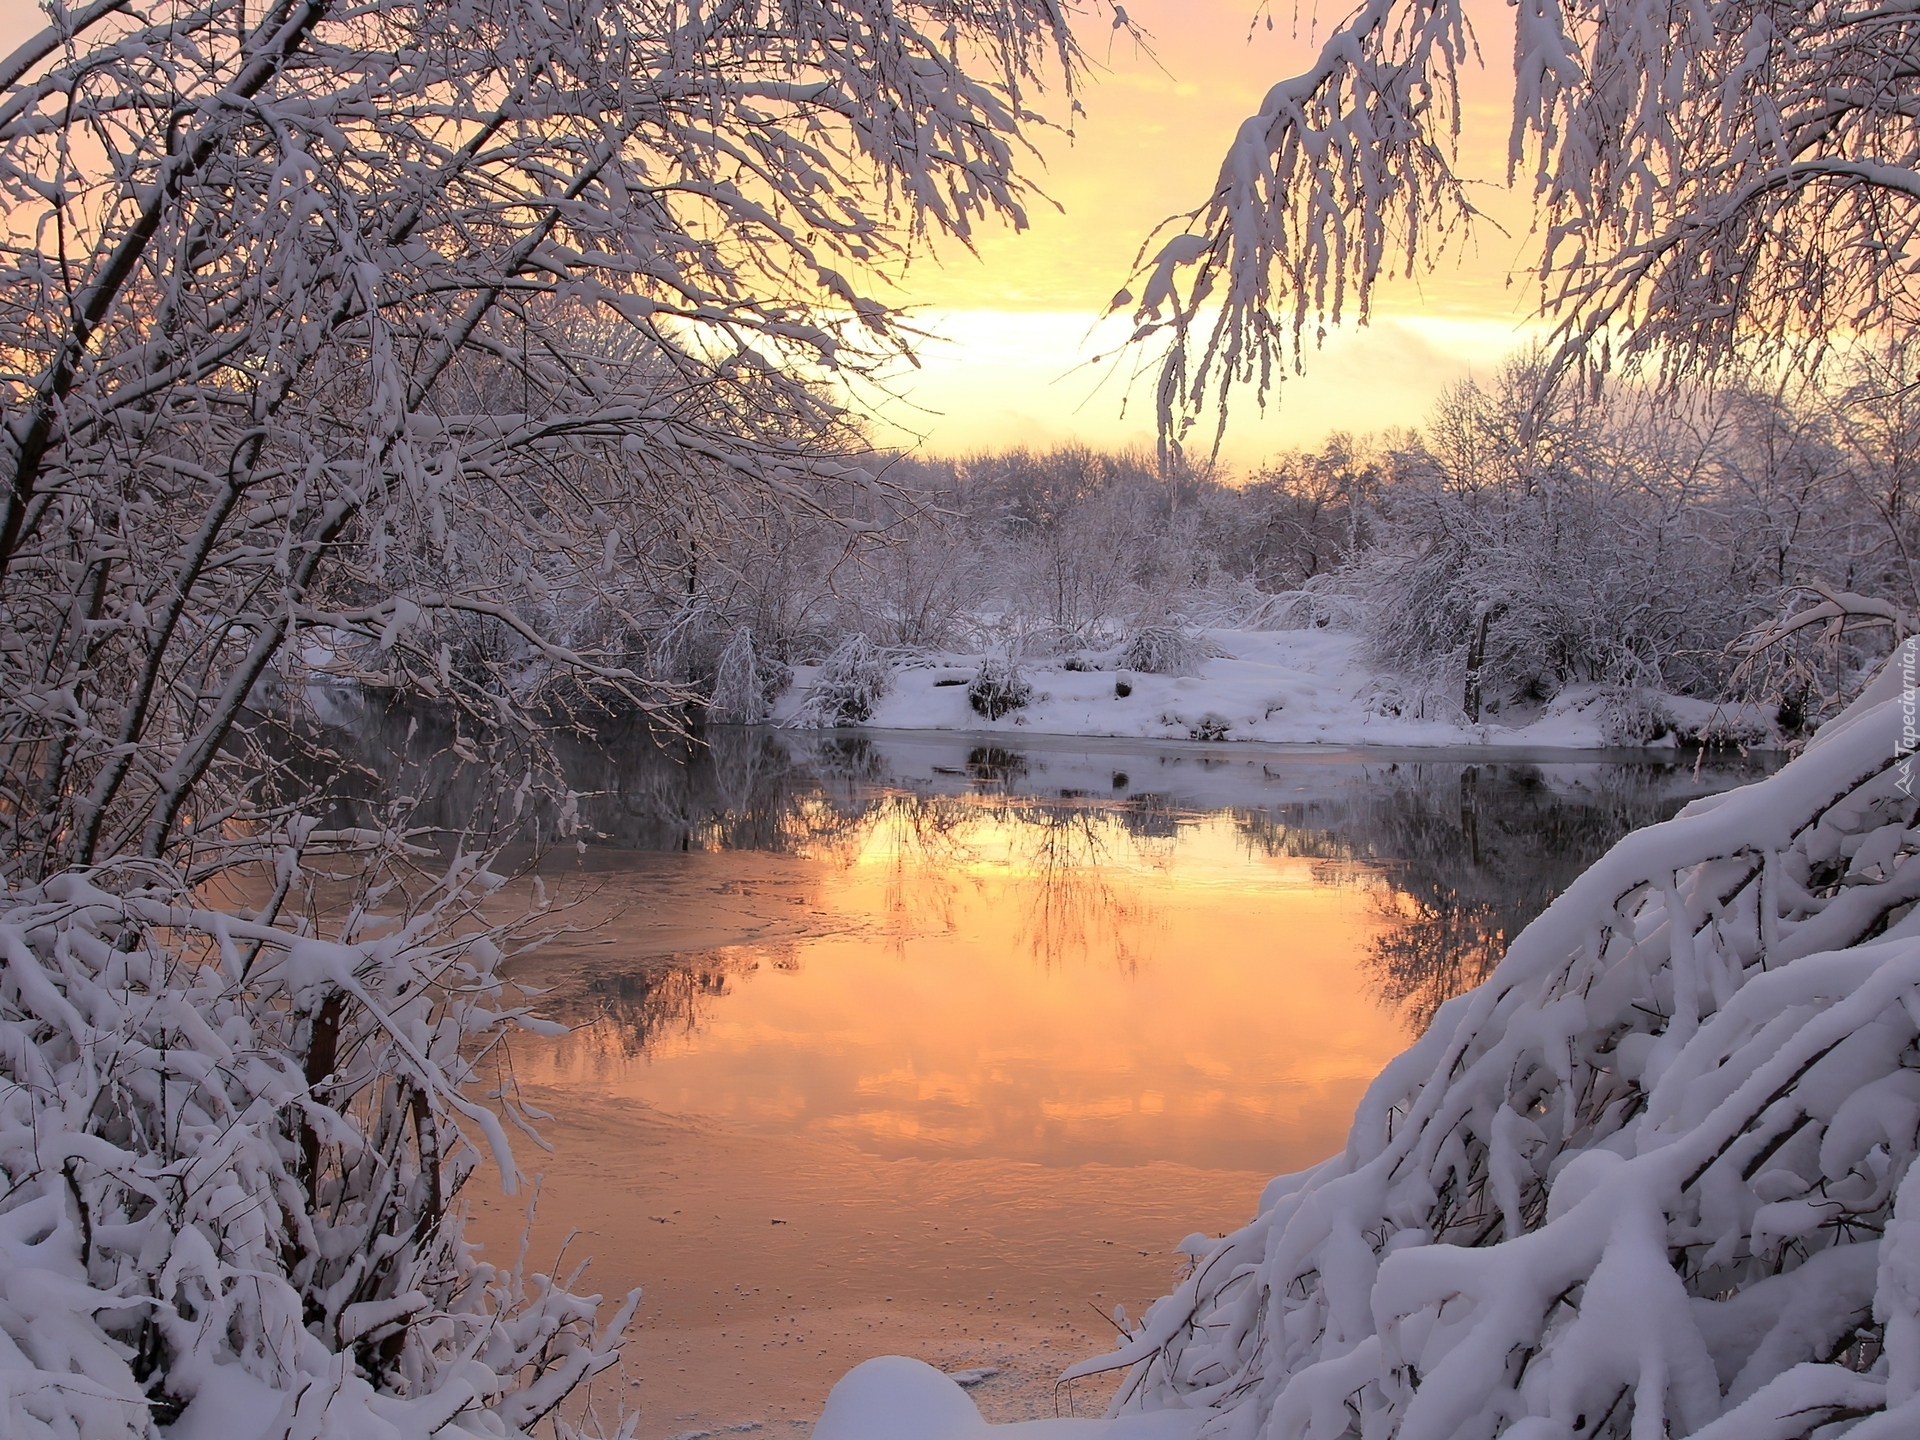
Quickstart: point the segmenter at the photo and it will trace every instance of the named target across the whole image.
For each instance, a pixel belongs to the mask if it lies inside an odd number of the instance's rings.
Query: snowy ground
[[[1446,719],[1391,713],[1396,685],[1358,656],[1359,636],[1331,630],[1250,631],[1210,630],[1205,635],[1222,653],[1189,677],[1147,674],[1115,667],[1111,657],[1091,657],[1105,669],[1067,670],[1059,660],[1024,667],[1036,697],[1021,710],[990,722],[968,704],[966,683],[977,671],[981,657],[952,655],[899,671],[868,723],[878,728],[1127,737],[1161,740],[1252,740],[1270,743],[1423,747],[1477,746],[1599,750],[1623,744],[1616,701],[1597,687],[1571,687],[1546,706],[1489,717],[1481,725],[1467,725],[1456,713]],[[1764,717],[1676,697],[1646,697],[1685,733],[1736,722],[1750,743],[1771,731]],[[799,711],[819,669],[798,666],[792,686],[775,706],[774,720],[788,723]],[[1660,743],[1675,744],[1671,731]]]

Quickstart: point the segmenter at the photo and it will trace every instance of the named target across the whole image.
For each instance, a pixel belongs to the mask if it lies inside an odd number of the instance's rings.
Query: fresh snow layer
[[[1610,721],[1608,694],[1596,686],[1571,686],[1548,704],[1504,724],[1498,715],[1471,726],[1453,706],[1428,705],[1447,714],[1424,719],[1396,697],[1396,686],[1361,658],[1359,636],[1327,628],[1283,631],[1210,630],[1202,633],[1222,653],[1187,676],[1150,674],[1118,667],[1109,656],[1099,659],[1103,669],[1067,670],[1059,659],[1023,667],[1035,693],[1028,705],[993,721],[971,709],[965,684],[978,672],[982,656],[941,655],[896,671],[866,723],[878,728],[1122,737],[1161,740],[1221,739],[1272,743],[1426,747],[1482,746],[1570,749],[1606,749],[1621,743]],[[1771,733],[1764,717],[1678,697],[1648,696],[1681,727],[1692,732],[1717,721],[1757,734]],[[810,724],[809,695],[821,667],[801,665],[771,716],[778,723]],[[1129,696],[1116,695],[1116,681],[1131,686]]]
[[[973,1401],[954,1378],[921,1361],[901,1356],[883,1356],[861,1363],[840,1380],[829,1394],[822,1416],[812,1432],[812,1440],[975,1440],[998,1433],[1007,1440],[1189,1440],[1206,1416],[1190,1411],[1167,1411],[1102,1420],[1082,1419],[1037,1420],[994,1426],[984,1420]]]

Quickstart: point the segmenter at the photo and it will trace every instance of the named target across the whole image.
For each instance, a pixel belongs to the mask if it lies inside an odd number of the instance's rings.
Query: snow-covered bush
[[[970,707],[977,713],[991,720],[996,720],[1030,703],[1034,694],[1033,687],[1016,661],[1008,656],[990,655],[983,658],[979,668],[967,685],[967,697]]]
[[[463,1237],[462,1185],[486,1151],[510,1186],[518,1179],[500,1118],[475,1093],[488,1048],[508,1026],[537,1024],[502,999],[497,932],[454,935],[450,922],[497,882],[473,858],[459,859],[431,901],[411,913],[375,914],[382,891],[364,893],[338,942],[205,907],[155,867],[128,865],[0,892],[0,1432],[90,1440],[141,1436],[192,1407],[311,1437],[519,1435],[613,1359],[638,1293],[597,1329],[598,1297],[571,1294],[567,1281],[481,1263]]]
[[[1209,711],[1189,726],[1189,740],[1211,743],[1225,741],[1231,733],[1231,721],[1217,712]]]
[[[865,723],[891,687],[892,669],[888,656],[873,645],[864,633],[851,634],[824,660],[793,721],[796,725],[826,727]]]
[[[1150,623],[1137,628],[1126,642],[1120,654],[1119,664],[1127,669],[1152,674],[1175,675],[1194,675],[1204,661],[1218,655],[1218,649],[1202,636],[1170,623]]]
[[[1675,719],[1670,708],[1659,694],[1641,687],[1599,687],[1593,698],[1603,736],[1611,744],[1630,747],[1651,745],[1676,733]]]
[[[1364,626],[1369,611],[1364,599],[1340,575],[1321,575],[1297,589],[1276,596],[1267,618],[1273,629],[1333,629],[1356,630]]]
[[[1131,1365],[1117,1406],[1210,1408],[1202,1434],[1317,1440],[1549,1440],[1673,1436],[1720,1440],[1838,1435],[1883,1440],[1920,1433],[1920,984],[1920,834],[1895,664],[1787,768],[1759,784],[1710,798],[1617,844],[1520,933],[1486,982],[1442,1006],[1423,1038],[1386,1068],[1361,1100],[1345,1153],[1267,1186],[1254,1221],[1224,1239],[1190,1238],[1191,1272],[1113,1355],[1071,1367],[1068,1376]]]
[[[717,723],[756,724],[766,720],[771,701],[791,682],[791,670],[783,664],[757,653],[749,627],[741,626],[735,631],[717,660],[709,714]]]
[[[1289,595],[1264,592],[1250,579],[1229,580],[1217,577],[1209,584],[1192,588],[1177,598],[1183,612],[1191,622],[1206,628],[1261,630],[1297,628],[1293,622],[1294,607]]]

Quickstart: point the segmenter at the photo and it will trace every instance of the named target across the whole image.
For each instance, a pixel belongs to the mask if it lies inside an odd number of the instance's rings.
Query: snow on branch
[[[1142,268],[1147,278],[1135,312],[1137,343],[1155,336],[1169,343],[1156,401],[1163,436],[1176,436],[1186,421],[1216,399],[1223,427],[1227,392],[1235,383],[1252,383],[1263,405],[1279,378],[1275,367],[1300,363],[1311,321],[1315,344],[1352,306],[1363,323],[1382,275],[1415,268],[1431,246],[1444,245],[1474,213],[1452,164],[1460,116],[1458,69],[1477,49],[1465,10],[1456,0],[1369,0],[1329,36],[1310,70],[1274,86],[1232,143],[1207,203],[1183,219],[1189,231],[1169,239]],[[1176,276],[1190,266],[1194,271],[1182,294]],[[1134,295],[1123,290],[1113,308],[1134,303]]]
[[[1443,1006],[1423,1038],[1386,1068],[1361,1100],[1345,1153],[1267,1186],[1257,1219],[1225,1239],[1191,1241],[1192,1272],[1111,1355],[1072,1367],[1067,1375],[1130,1367],[1118,1406],[1210,1408],[1200,1434],[1396,1440],[1676,1436],[1800,1439],[1835,1421],[1868,1416],[1851,1435],[1895,1436],[1920,1430],[1920,1088],[1920,851],[1909,694],[1920,642],[1908,641],[1865,693],[1775,777],[1707,800],[1620,842],[1519,935],[1489,980]]]
[[[1897,643],[1920,631],[1912,616],[1891,601],[1833,588],[1818,580],[1808,580],[1789,593],[1810,592],[1818,601],[1762,626],[1742,641],[1740,649],[1754,655],[1810,628],[1819,627],[1836,636],[1844,629],[1858,627],[1888,627]]]
[[[1512,158],[1518,167],[1532,138],[1534,190],[1547,223],[1539,270],[1542,306],[1557,317],[1568,351],[1605,365],[1611,344],[1676,379],[1716,368],[1751,342],[1765,353],[1816,354],[1830,336],[1911,324],[1914,274],[1909,252],[1920,228],[1920,120],[1909,100],[1920,35],[1911,5],[1723,0],[1674,8],[1581,2],[1522,9]]]

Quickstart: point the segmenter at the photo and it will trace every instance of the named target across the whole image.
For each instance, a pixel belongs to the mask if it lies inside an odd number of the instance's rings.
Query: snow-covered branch
[[[309,1435],[518,1433],[578,1383],[613,1363],[635,1296],[596,1327],[597,1301],[549,1278],[478,1262],[463,1240],[458,1191],[486,1148],[510,1186],[517,1175],[499,1119],[471,1095],[487,1052],[506,1027],[539,1023],[499,1001],[500,932],[449,933],[447,922],[498,880],[468,857],[415,908],[385,885],[392,914],[359,904],[352,924],[381,938],[333,941],[197,904],[158,868],[119,867],[0,894],[0,1172],[7,1188],[0,1204],[0,1359],[9,1432],[25,1436],[145,1436],[202,1400],[211,1414],[252,1413]],[[296,842],[326,842],[302,821]]]
[[[1525,175],[1543,223],[1537,275],[1540,311],[1557,322],[1560,361],[1606,370],[1618,356],[1654,363],[1672,383],[1756,353],[1808,358],[1839,334],[1904,333],[1916,313],[1912,255],[1920,230],[1920,114],[1910,100],[1920,65],[1920,27],[1910,4],[1713,0],[1687,5],[1529,0],[1517,7],[1509,184]],[[1192,418],[1245,382],[1265,401],[1284,359],[1299,363],[1310,319],[1316,339],[1349,308],[1362,324],[1382,275],[1436,262],[1474,213],[1454,167],[1457,68],[1474,54],[1462,0],[1366,0],[1331,32],[1311,69],[1276,86],[1233,143],[1208,202],[1183,219],[1188,231],[1147,257],[1136,341],[1168,340],[1159,393],[1162,431],[1173,437]],[[1185,266],[1197,267],[1183,296],[1171,280]]]
[[[1366,0],[1325,42],[1312,68],[1274,86],[1234,139],[1207,203],[1184,218],[1186,231],[1163,243],[1147,262],[1141,295],[1121,291],[1113,308],[1136,307],[1136,342],[1159,336],[1169,345],[1157,397],[1162,434],[1172,438],[1185,420],[1217,401],[1224,426],[1227,391],[1237,383],[1252,383],[1262,404],[1280,378],[1275,367],[1301,360],[1312,324],[1314,343],[1351,308],[1364,323],[1377,281],[1426,260],[1429,246],[1446,243],[1474,213],[1453,164],[1459,117],[1458,68],[1478,52],[1464,7],[1453,0]],[[1194,267],[1183,294],[1177,281],[1185,268]]]
[[[1399,1440],[1652,1435],[1807,1437],[1831,1421],[1870,1416],[1854,1434],[1900,1435],[1920,1424],[1920,1289],[1911,1284],[1920,1132],[1920,864],[1909,687],[1915,642],[1909,641],[1862,696],[1776,777],[1702,802],[1621,842],[1527,926],[1488,981],[1442,1007],[1424,1038],[1384,1070],[1361,1102],[1345,1153],[1268,1186],[1255,1221],[1223,1240],[1192,1239],[1193,1272],[1112,1355],[1067,1372],[1131,1367],[1121,1403],[1212,1408],[1202,1435],[1260,1433],[1323,1440],[1356,1432]]]

